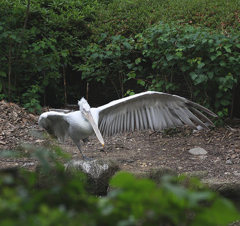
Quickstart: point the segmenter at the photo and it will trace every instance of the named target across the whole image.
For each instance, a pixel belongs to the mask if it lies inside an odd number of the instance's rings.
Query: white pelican
[[[70,137],[77,146],[84,159],[84,156],[81,150],[80,141],[81,139],[85,139],[95,133],[100,142],[104,147],[104,141],[102,136],[110,136],[115,134],[137,130],[151,129],[160,131],[166,128],[169,128],[181,126],[185,124],[193,128],[200,126],[208,130],[208,125],[215,126],[200,110],[210,116],[217,117],[215,114],[206,108],[185,98],[175,95],[160,92],[148,91],[119,99],[111,102],[105,105],[95,108],[91,108],[86,100],[83,97],[78,103],[80,110],[68,113],[63,113],[51,111],[41,114],[38,121],[39,125],[45,129],[50,133],[63,140],[68,136]]]

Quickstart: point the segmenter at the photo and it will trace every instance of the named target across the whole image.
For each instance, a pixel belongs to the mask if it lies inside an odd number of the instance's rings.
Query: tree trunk
[[[11,78],[12,64],[11,66],[12,62],[12,58],[11,54],[12,46],[11,40],[9,38],[9,44],[8,59],[8,99],[10,102],[11,98],[10,99],[11,91]]]
[[[67,102],[67,92],[66,77],[65,68],[63,65],[63,76],[64,90],[64,104],[66,108]]]
[[[86,87],[86,99],[88,102],[89,94],[89,82],[87,82]]]

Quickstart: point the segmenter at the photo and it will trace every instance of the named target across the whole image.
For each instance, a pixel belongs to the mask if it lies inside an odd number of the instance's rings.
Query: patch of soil
[[[134,172],[145,172],[151,169],[162,168],[168,168],[179,173],[194,173],[205,179],[214,178],[220,181],[238,182],[240,178],[240,126],[235,123],[234,126],[228,126],[221,128],[217,128],[210,130],[193,131],[186,127],[179,129],[175,129],[167,130],[161,133],[159,132],[145,131],[122,134],[115,136],[105,138],[105,145],[104,149],[95,137],[90,137],[89,142],[82,145],[84,154],[88,157],[93,158],[99,158],[115,160],[123,170]],[[42,136],[35,136],[44,132],[38,127],[37,122],[38,116],[30,114],[15,104],[1,101],[0,106],[1,118],[0,120],[0,168],[15,167],[15,166],[33,169],[37,164],[37,160],[24,154],[26,151],[25,146],[19,147],[22,144],[33,144],[38,146],[43,144],[47,140]],[[64,144],[60,144],[56,141],[65,151],[71,154],[73,159],[80,159],[81,155],[73,142],[69,139]],[[18,148],[24,155],[13,158],[5,157],[1,155],[6,150],[12,150]],[[207,151],[207,155],[193,155],[188,152],[190,148],[201,147]]]
[[[95,138],[91,138],[90,142],[84,147],[84,152],[88,157],[99,158],[108,158],[116,160],[124,170],[135,172],[144,171],[148,171],[153,168],[168,168],[178,173],[188,173],[197,175],[206,178],[214,178],[220,180],[235,182],[238,182],[240,177],[240,128],[229,128],[217,128],[213,130],[205,131],[207,130],[195,131],[193,132],[187,128],[172,130],[163,133],[148,131],[130,133],[116,136],[105,139],[105,146],[104,150]],[[207,155],[193,155],[188,152],[190,148],[200,147],[203,148],[207,151]],[[80,157],[76,148],[74,154]],[[66,150],[72,150],[69,146],[65,146]]]

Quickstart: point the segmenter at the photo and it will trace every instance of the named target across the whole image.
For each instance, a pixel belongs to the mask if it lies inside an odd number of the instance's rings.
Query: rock
[[[66,164],[65,163],[65,168],[67,172],[78,170],[86,174],[87,178],[87,190],[91,193],[98,195],[106,195],[107,193],[110,178],[115,174],[115,172],[119,170],[119,166],[114,162],[110,160],[99,160],[95,159],[97,160],[84,161],[86,160],[73,160]]]
[[[150,179],[154,181],[158,184],[161,182],[162,177],[166,175],[176,176],[179,174],[173,170],[169,168],[165,167],[161,167],[157,168],[153,168],[148,171],[140,172],[134,172],[134,175],[138,177],[139,178],[146,178]]]
[[[233,164],[231,160],[229,158],[227,161],[226,159],[226,164],[229,165]]]
[[[216,178],[208,178],[201,181],[208,186],[208,187],[214,191],[216,191],[225,197],[231,199],[235,204],[238,209],[240,209],[240,183],[236,181],[236,182],[231,181],[224,179],[226,180],[220,180]]]
[[[208,171],[207,170],[203,170],[201,171],[197,171],[185,172],[185,174],[191,177],[196,177],[200,179],[204,178],[208,175]]]
[[[197,148],[190,149],[188,152],[193,155],[206,155],[207,153],[208,152],[204,149],[200,147],[195,147]]]
[[[33,166],[36,164],[33,162],[27,162],[23,164],[22,167],[26,167]]]
[[[240,172],[236,171],[235,171],[232,173],[236,176],[240,176]]]

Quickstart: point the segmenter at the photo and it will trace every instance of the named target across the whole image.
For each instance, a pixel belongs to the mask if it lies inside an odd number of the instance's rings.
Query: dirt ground
[[[143,172],[158,168],[167,168],[180,173],[190,173],[195,174],[206,180],[214,178],[215,180],[222,181],[238,182],[240,178],[240,124],[237,120],[227,126],[210,130],[193,131],[186,127],[179,129],[173,129],[162,132],[145,131],[122,134],[112,137],[105,138],[105,145],[104,149],[95,137],[90,137],[88,142],[82,145],[82,150],[87,157],[94,158],[112,159],[119,165],[121,169],[133,172]],[[23,167],[29,169],[34,169],[38,161],[29,154],[32,150],[28,144],[33,145],[40,146],[47,142],[43,135],[43,130],[39,128],[37,124],[38,116],[29,113],[15,104],[1,101],[0,106],[1,115],[0,122],[0,168],[17,167]],[[63,145],[55,141],[50,141],[58,144],[66,152],[70,153],[73,159],[80,159],[81,155],[76,147],[69,138]],[[190,148],[201,147],[207,151],[207,155],[193,155],[188,152]],[[9,153],[13,152],[17,150],[23,154],[16,156],[9,156]]]

